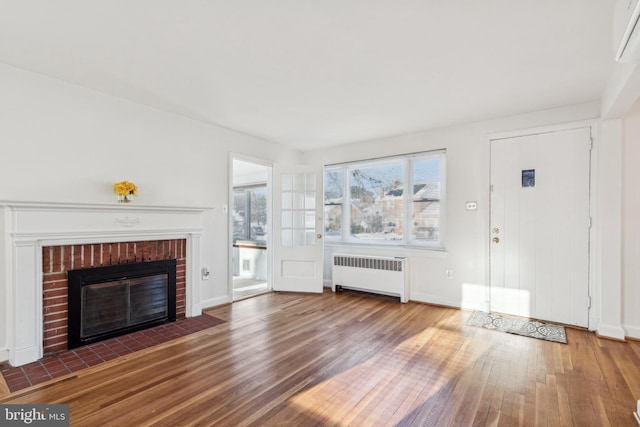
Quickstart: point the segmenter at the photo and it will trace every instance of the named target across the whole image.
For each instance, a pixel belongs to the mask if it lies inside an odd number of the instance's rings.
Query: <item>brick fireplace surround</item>
[[[214,208],[130,205],[114,203],[84,204],[80,203],[24,202],[0,201],[0,302],[0,362],[6,361],[15,368],[38,361],[45,355],[66,350],[67,332],[67,271],[73,269],[106,266],[117,264],[177,259],[177,317],[190,318],[202,315],[201,290],[203,283],[201,277],[204,237],[210,242],[213,237],[205,224],[211,221]]]
[[[176,315],[178,319],[185,317],[185,295],[186,239],[126,242],[75,245],[47,246],[42,249],[43,283],[43,352],[45,356],[67,349],[67,318],[68,314],[67,295],[67,271],[75,269],[107,266],[138,262],[146,262],[160,260],[176,259],[177,266],[176,279]]]

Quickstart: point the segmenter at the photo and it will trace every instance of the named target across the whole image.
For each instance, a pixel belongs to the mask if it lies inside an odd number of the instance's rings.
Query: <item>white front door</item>
[[[589,201],[591,129],[582,128],[495,140],[491,140],[491,195],[490,264],[491,286],[490,305],[492,311],[587,327],[589,304],[589,239],[590,217]]]
[[[323,284],[322,205],[322,168],[298,167],[280,167],[274,169],[274,208],[273,235],[274,249],[274,278],[273,289],[277,291],[323,292]]]

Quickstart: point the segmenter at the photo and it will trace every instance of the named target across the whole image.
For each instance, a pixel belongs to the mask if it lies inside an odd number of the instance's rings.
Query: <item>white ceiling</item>
[[[225,0],[0,0],[0,61],[9,64],[199,120],[213,123],[305,150],[545,109],[598,100],[614,66],[611,36],[613,0]]]

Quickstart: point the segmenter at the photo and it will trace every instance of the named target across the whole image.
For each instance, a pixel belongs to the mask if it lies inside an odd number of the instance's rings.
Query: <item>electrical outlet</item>
[[[445,277],[448,279],[453,279],[453,271],[450,269],[446,269],[445,272]]]

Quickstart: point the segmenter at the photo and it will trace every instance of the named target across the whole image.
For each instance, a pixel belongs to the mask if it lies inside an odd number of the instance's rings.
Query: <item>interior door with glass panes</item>
[[[273,223],[274,237],[274,278],[273,289],[277,291],[288,291],[321,293],[323,289],[322,207],[322,169],[304,166],[292,167],[275,167],[274,174],[274,219]]]

